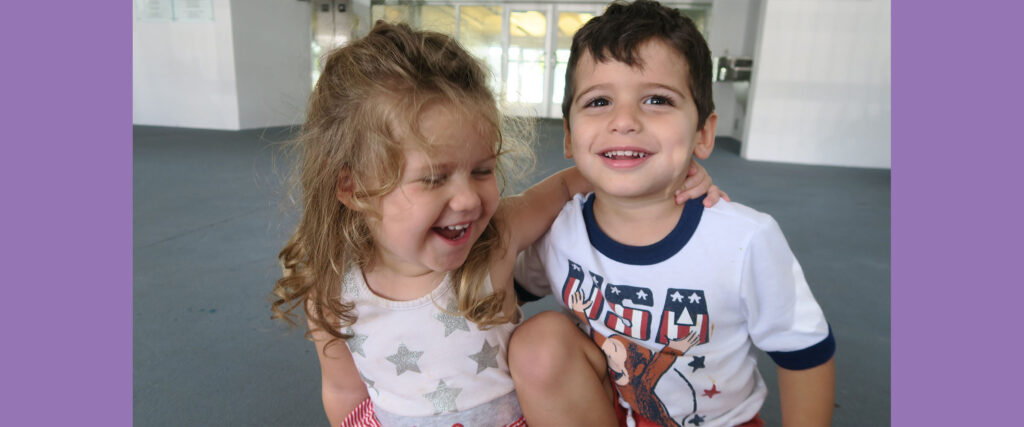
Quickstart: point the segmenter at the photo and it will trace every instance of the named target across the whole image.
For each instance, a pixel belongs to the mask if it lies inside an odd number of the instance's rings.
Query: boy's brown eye
[[[666,97],[662,96],[653,96],[644,101],[645,104],[664,105],[673,105],[670,99]]]
[[[585,107],[598,107],[605,106],[609,105],[609,101],[607,99],[603,98],[596,98],[592,100],[591,100],[585,104]]]

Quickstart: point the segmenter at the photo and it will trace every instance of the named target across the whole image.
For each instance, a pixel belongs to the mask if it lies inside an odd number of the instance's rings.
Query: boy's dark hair
[[[573,38],[566,74],[565,92],[562,105],[563,118],[569,125],[569,113],[575,92],[575,73],[578,63],[584,52],[589,52],[596,61],[615,60],[634,67],[641,66],[640,59],[636,54],[640,45],[653,38],[661,39],[675,49],[686,61],[689,68],[689,86],[698,110],[698,129],[702,129],[706,119],[714,110],[712,91],[712,67],[710,51],[704,38],[691,19],[672,9],[651,0],[640,0],[630,3],[619,0],[609,5],[603,14],[592,19],[576,32]]]

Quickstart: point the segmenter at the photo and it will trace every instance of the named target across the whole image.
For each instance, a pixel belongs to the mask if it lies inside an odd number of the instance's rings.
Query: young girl
[[[505,358],[510,334],[521,318],[512,284],[512,271],[517,253],[542,235],[571,195],[591,189],[574,168],[559,172],[517,196],[499,200],[498,182],[513,155],[531,155],[529,149],[501,132],[504,121],[487,86],[487,75],[479,63],[448,36],[380,22],[366,36],[330,53],[310,100],[307,119],[297,146],[303,213],[297,229],[279,256],[285,272],[274,288],[273,317],[292,321],[294,308],[303,306],[321,366],[323,404],[331,425],[495,425],[524,424]],[[683,199],[703,194],[712,184],[702,168],[685,183],[695,187],[677,197]]]

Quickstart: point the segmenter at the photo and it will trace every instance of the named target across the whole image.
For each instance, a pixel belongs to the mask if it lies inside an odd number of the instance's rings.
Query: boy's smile
[[[697,129],[698,114],[689,85],[689,67],[684,58],[664,41],[653,39],[640,44],[637,54],[641,65],[633,67],[609,57],[603,62],[596,62],[589,53],[584,53],[577,66],[575,83],[576,91],[570,109],[565,139],[566,155],[573,158],[582,173],[594,186],[599,195],[636,200],[670,198],[683,181],[692,155],[705,159],[712,149],[716,118],[713,113],[705,123],[704,129]]]

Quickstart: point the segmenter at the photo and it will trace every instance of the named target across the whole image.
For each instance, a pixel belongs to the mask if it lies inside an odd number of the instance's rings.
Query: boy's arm
[[[324,331],[316,329],[315,325],[311,321],[309,325],[315,345],[321,368],[322,394],[323,406],[331,426],[339,426],[357,406],[369,397],[366,387],[358,373],[347,345],[343,342],[336,342],[329,347],[325,356],[324,347],[332,336]]]
[[[804,370],[793,370],[777,367],[783,426],[788,427],[814,427],[831,425],[835,392],[835,376],[834,357],[824,364]]]

